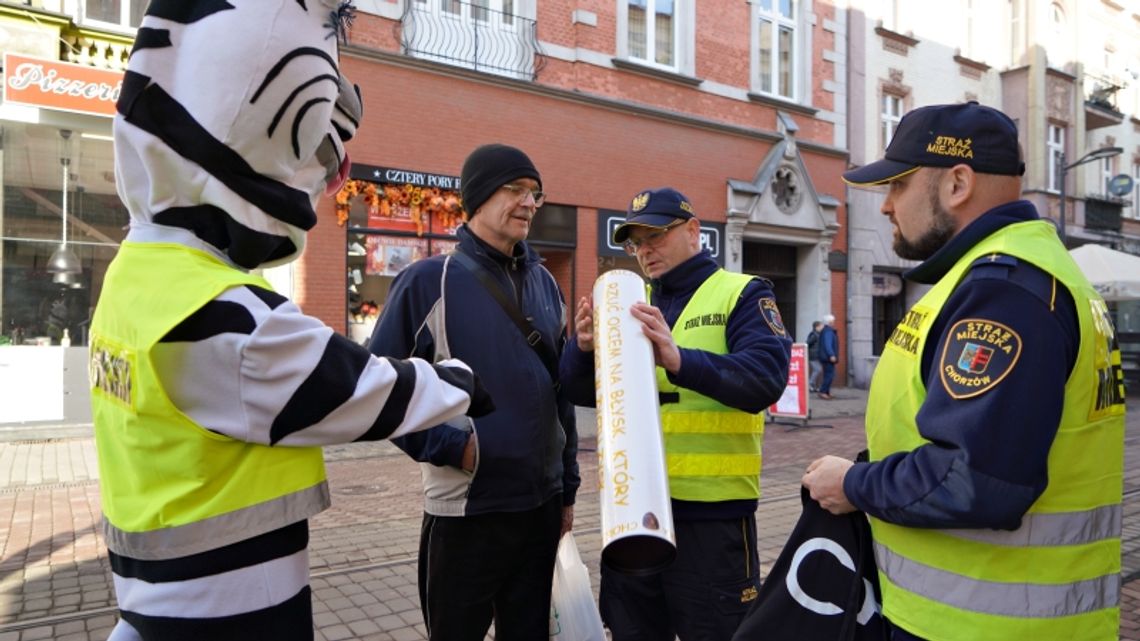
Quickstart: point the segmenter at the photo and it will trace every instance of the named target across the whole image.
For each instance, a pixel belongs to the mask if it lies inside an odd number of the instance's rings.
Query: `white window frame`
[[[883,92],[880,102],[880,124],[881,144],[880,151],[884,151],[892,138],[904,112],[904,97],[895,93]]]
[[[900,0],[881,0],[883,5],[881,9],[882,21],[883,28],[896,33],[901,33],[899,16],[900,8]]]
[[[1047,137],[1046,144],[1047,148],[1048,174],[1047,191],[1054,193],[1060,193],[1061,189],[1060,182],[1064,173],[1061,166],[1061,156],[1064,152],[1065,146],[1065,127],[1055,124],[1049,124],[1047,128]]]
[[[976,51],[975,30],[975,26],[977,13],[974,4],[974,0],[961,0],[962,33],[964,34],[964,40],[960,49],[960,54],[965,57],[975,60],[980,59]]]
[[[803,17],[807,10],[808,0],[790,0],[793,18],[786,18],[777,8],[781,0],[751,0],[751,80],[752,88],[755,93],[795,102],[801,101],[801,76],[808,63],[807,58],[801,50],[804,37]],[[792,58],[791,65],[789,95],[782,94],[779,90],[780,53],[774,45],[768,71],[771,75],[772,88],[763,87],[760,54],[761,35],[760,24],[762,20],[772,25],[771,33],[776,45],[779,40],[778,35],[780,28],[790,29],[792,34],[790,49]]]
[[[1116,174],[1116,157],[1111,157],[1107,158],[1103,158],[1101,162],[1101,179],[1099,187],[1096,193],[1108,195],[1110,193],[1108,188],[1111,180]]]
[[[135,32],[138,27],[130,24],[131,12],[131,7],[133,2],[141,2],[143,11],[140,15],[140,23],[141,21],[141,16],[145,15],[146,4],[149,4],[149,0],[121,0],[119,21],[109,21],[93,17],[87,15],[87,0],[78,0],[78,5],[80,10],[81,20],[83,24],[107,26],[115,30],[120,31]]]
[[[1009,14],[1008,18],[1009,26],[1009,63],[1010,67],[1014,67],[1018,65],[1024,52],[1025,45],[1024,16],[1023,0],[1008,0],[1008,4]]]
[[[1135,219],[1140,219],[1140,160],[1134,160],[1132,164],[1132,176],[1134,181],[1132,194],[1131,217]]]
[[[629,0],[616,0],[617,19],[617,40],[619,57],[626,61],[654,68],[690,76],[695,75],[695,14],[696,0],[673,0],[674,56],[674,65],[665,65],[655,61],[655,49],[656,43],[653,20],[647,20],[647,28],[646,59],[631,56],[629,42]],[[662,0],[645,0],[647,18],[655,13],[656,3]]]

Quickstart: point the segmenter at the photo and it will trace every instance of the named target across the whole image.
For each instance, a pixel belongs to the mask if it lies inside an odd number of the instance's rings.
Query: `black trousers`
[[[600,608],[603,620],[611,632],[613,641],[672,641],[676,637],[683,641],[729,641],[746,613],[759,588],[759,562],[757,553],[755,515],[741,518],[707,521],[675,521],[677,553],[674,563],[660,573],[647,576],[626,575],[603,566],[601,574]]]
[[[531,641],[548,638],[551,594],[555,558],[561,530],[562,499],[560,495],[536,509],[517,513],[499,513],[462,517],[442,517],[425,514],[422,527],[418,568],[419,591],[423,616],[431,641],[482,641],[494,619],[496,641]]]

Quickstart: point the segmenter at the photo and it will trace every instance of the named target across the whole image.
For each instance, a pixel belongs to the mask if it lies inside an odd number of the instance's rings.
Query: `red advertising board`
[[[807,343],[794,343],[792,346],[787,385],[781,397],[768,410],[769,415],[776,417],[786,417],[804,419],[809,418],[809,365],[807,359]]]

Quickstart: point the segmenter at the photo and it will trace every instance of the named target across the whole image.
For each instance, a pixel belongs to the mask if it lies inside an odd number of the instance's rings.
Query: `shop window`
[[[366,342],[381,311],[393,278],[404,268],[416,261],[429,256],[448,252],[455,246],[454,231],[464,220],[459,191],[407,183],[380,183],[355,179],[349,181],[336,198],[338,213],[348,224],[347,245],[348,337],[361,344]],[[440,178],[450,183],[450,177],[432,177],[437,184]]]
[[[69,341],[72,346],[86,345],[92,312],[98,298],[106,268],[124,237],[129,215],[115,192],[112,144],[108,135],[8,122],[4,124],[3,185],[3,207],[0,219],[0,264],[4,273],[0,282],[0,322],[3,328],[1,344],[57,345]],[[59,260],[66,240],[68,270],[60,270]]]
[[[360,179],[350,180],[336,197],[338,214],[348,226],[346,256],[348,301],[347,336],[362,345],[369,339],[395,276],[409,265],[424,258],[449,252],[456,246],[455,231],[465,220],[458,189],[458,178],[393,169],[357,166],[352,175],[366,175],[395,182],[376,182]],[[572,295],[567,289],[572,278],[573,258],[577,232],[577,207],[547,203],[539,209],[532,223],[528,243],[547,260],[547,267],[555,275],[567,296]]]

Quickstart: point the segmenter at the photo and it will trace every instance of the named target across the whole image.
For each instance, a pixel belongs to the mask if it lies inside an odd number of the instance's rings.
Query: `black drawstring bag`
[[[812,500],[806,488],[801,488],[802,514],[747,614],[733,637],[733,641],[886,641],[889,637],[889,627],[880,612],[881,597],[873,552],[870,526],[864,514],[859,512],[838,516],[829,513]]]

